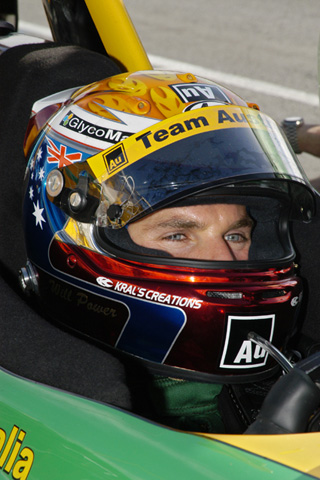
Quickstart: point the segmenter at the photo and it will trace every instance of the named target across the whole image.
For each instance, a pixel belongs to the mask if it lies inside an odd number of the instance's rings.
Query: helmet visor
[[[103,227],[120,228],[130,222],[158,209],[163,208],[183,198],[213,187],[232,185],[249,181],[257,182],[260,186],[271,185],[291,197],[293,208],[291,217],[309,220],[313,214],[314,204],[312,189],[297,159],[274,121],[259,111],[239,106],[218,106],[189,111],[161,122],[88,159],[86,168],[99,194],[99,206],[95,213],[96,225]],[[84,170],[84,164],[79,164],[72,167]]]

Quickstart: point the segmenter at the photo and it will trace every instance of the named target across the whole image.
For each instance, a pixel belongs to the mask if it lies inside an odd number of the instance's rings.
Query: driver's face
[[[171,208],[160,210],[143,218],[129,225],[128,230],[131,237],[135,243],[144,247],[166,251],[174,257],[191,258],[195,259],[220,261],[247,260],[250,245],[253,222],[246,212],[246,206],[230,204],[210,204]]]

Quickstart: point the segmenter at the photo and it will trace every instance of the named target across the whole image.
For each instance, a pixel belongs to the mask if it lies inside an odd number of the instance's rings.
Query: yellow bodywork
[[[285,435],[203,435],[209,438],[237,447],[242,450],[244,450],[287,466],[315,477],[320,478],[320,435],[318,431],[314,433],[293,434]]]

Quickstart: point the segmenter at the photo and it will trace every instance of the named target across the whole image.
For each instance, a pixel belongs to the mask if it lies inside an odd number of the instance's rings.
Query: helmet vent
[[[237,299],[242,299],[243,297],[243,293],[241,292],[235,292],[211,291],[207,291],[206,294],[208,297],[213,298],[232,299],[232,300]]]
[[[272,290],[263,292],[262,297],[262,298],[266,299],[279,297],[284,296],[287,294],[286,290],[282,289],[275,289],[277,290]]]

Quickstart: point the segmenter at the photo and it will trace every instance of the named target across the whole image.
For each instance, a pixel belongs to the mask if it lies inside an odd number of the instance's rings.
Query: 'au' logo
[[[210,101],[226,103],[230,103],[229,99],[221,89],[216,85],[209,84],[191,83],[186,84],[181,84],[171,85],[171,87],[179,97],[183,103],[195,102],[202,101]]]
[[[120,144],[114,148],[103,155],[103,156],[108,174],[114,173],[114,172],[122,167],[128,163],[128,160],[126,156],[125,151],[122,145]]]
[[[275,317],[274,313],[265,315],[251,316],[229,315],[227,321],[227,328],[225,342],[223,352],[220,363],[220,368],[247,369],[261,367],[266,364],[268,355],[266,351],[261,347],[255,344],[250,340],[247,339],[247,335],[251,331],[255,332],[267,340],[272,341],[274,331]]]

